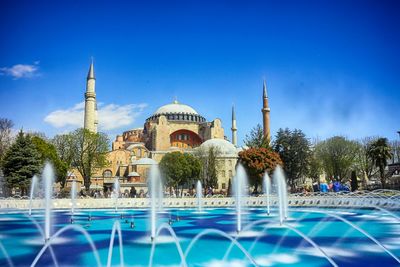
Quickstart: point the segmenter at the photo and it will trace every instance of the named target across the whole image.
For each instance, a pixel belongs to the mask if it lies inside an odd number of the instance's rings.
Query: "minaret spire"
[[[91,59],[91,62],[87,77],[87,80],[91,79],[95,79],[94,69],[93,56]]]
[[[264,79],[263,84],[263,98],[268,98],[267,91],[266,82]]]
[[[84,128],[92,132],[96,133],[97,131],[97,123],[98,125],[97,116],[97,106],[96,102],[95,83],[95,78],[94,69],[93,58],[92,58],[90,66],[87,77],[87,79],[85,97],[85,105],[84,124]]]
[[[269,143],[271,139],[270,130],[270,110],[268,102],[268,98],[267,91],[266,82],[264,79],[263,86],[263,107],[261,111],[262,111],[263,117],[263,132],[264,138],[266,138],[268,143]]]
[[[231,127],[232,135],[232,144],[236,146],[237,146],[237,131],[236,122],[235,109],[233,104],[232,107],[232,129]]]

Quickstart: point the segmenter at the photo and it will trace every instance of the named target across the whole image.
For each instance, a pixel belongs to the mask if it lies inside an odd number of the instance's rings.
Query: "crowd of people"
[[[331,180],[328,184],[326,181],[320,182],[321,183],[316,182],[311,186],[306,186],[303,188],[303,192],[319,192],[323,193],[334,192],[349,192],[351,189],[350,183],[342,183],[338,180],[334,181]]]

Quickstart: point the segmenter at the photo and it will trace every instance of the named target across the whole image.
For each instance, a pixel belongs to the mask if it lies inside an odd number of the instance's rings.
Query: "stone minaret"
[[[264,79],[263,88],[263,107],[261,111],[262,111],[263,117],[263,132],[265,139],[266,137],[269,143],[271,139],[270,130],[270,109],[268,104],[268,100],[267,91],[265,80]]]
[[[92,60],[90,67],[87,78],[87,81],[85,97],[85,105],[84,124],[84,128],[92,132],[96,133],[97,131],[97,123],[98,125],[97,116],[97,106],[96,102],[95,83],[95,79],[93,62]]]
[[[234,106],[232,106],[232,129],[231,127],[232,135],[232,144],[235,146],[237,146],[237,134],[236,119]]]

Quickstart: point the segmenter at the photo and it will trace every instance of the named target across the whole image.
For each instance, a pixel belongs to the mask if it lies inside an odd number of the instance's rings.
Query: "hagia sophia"
[[[107,153],[108,167],[101,169],[91,177],[91,189],[111,192],[114,181],[119,178],[121,192],[127,192],[133,186],[138,190],[147,191],[147,178],[151,165],[158,164],[164,155],[169,152],[178,151],[185,153],[192,153],[200,149],[206,151],[214,146],[218,151],[217,162],[217,173],[218,183],[215,191],[223,193],[227,191],[229,181],[235,174],[235,169],[239,151],[243,149],[237,145],[237,127],[234,107],[232,107],[231,136],[231,142],[226,138],[222,121],[217,118],[209,121],[190,106],[179,102],[176,100],[171,103],[161,106],[145,120],[143,128],[130,129],[117,136],[112,143],[112,149]],[[98,120],[95,87],[95,75],[93,61],[88,72],[85,96],[84,128],[97,133]],[[270,139],[269,120],[269,112],[267,89],[264,81],[263,88],[263,106],[261,110],[263,115],[263,126],[264,136]],[[77,172],[73,172],[68,180],[75,180],[82,181],[82,177]]]

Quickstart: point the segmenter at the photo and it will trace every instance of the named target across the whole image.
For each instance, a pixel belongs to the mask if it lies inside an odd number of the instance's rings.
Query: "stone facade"
[[[98,171],[92,176],[92,187],[97,190],[104,189],[105,191],[110,190],[114,181],[119,178],[122,192],[124,187],[133,186],[145,187],[147,183],[147,177],[151,166],[158,163],[166,153],[177,151],[192,153],[199,147],[208,148],[212,145],[225,152],[217,157],[217,167],[218,185],[216,190],[226,192],[229,185],[229,181],[235,174],[235,169],[238,155],[236,131],[237,131],[235,114],[232,108],[232,136],[233,144],[226,140],[221,120],[217,118],[211,121],[207,120],[191,107],[175,100],[174,102],[160,107],[146,119],[143,128],[137,128],[126,131],[116,137],[112,144],[112,150],[107,154],[108,166]],[[97,116],[94,69],[92,62],[87,79],[87,89],[85,95],[85,128],[93,132],[97,132]],[[268,101],[266,97],[266,88],[264,83],[264,104],[263,108],[264,122],[264,131],[268,130],[269,137],[269,114]],[[67,181],[83,180],[75,169]]]

